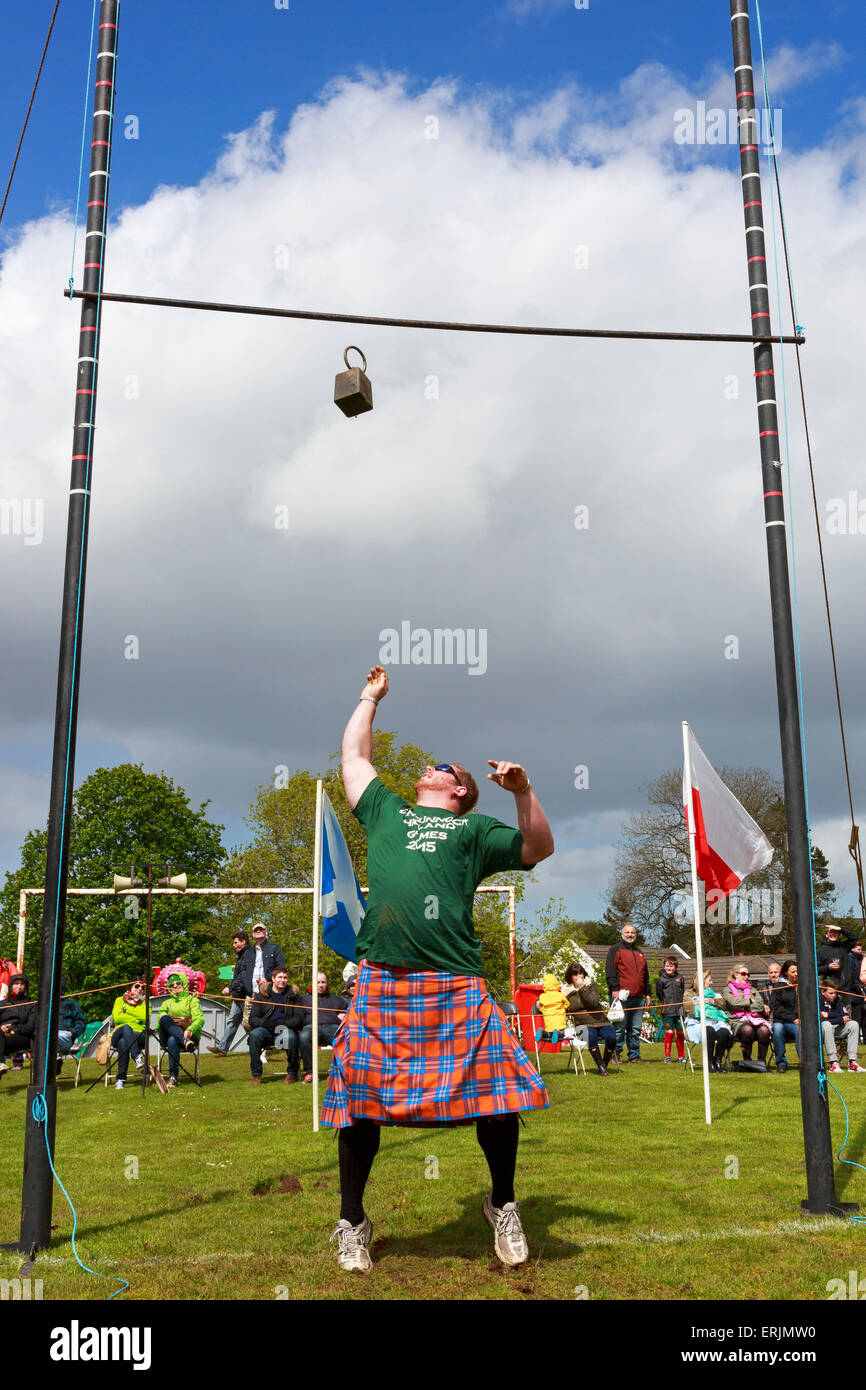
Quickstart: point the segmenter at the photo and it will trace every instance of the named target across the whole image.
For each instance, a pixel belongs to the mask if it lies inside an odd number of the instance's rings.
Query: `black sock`
[[[340,1129],[338,1145],[341,1193],[341,1206],[340,1217],[355,1227],[364,1220],[363,1196],[368,1177],[380,1144],[380,1126],[371,1120],[362,1119]]]
[[[499,1208],[514,1201],[514,1181],[519,1133],[519,1116],[515,1113],[499,1118],[480,1119],[475,1122],[478,1140],[489,1166],[492,1182],[492,1205]]]

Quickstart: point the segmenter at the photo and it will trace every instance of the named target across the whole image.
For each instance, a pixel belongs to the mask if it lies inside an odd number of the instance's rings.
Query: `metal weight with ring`
[[[337,374],[335,378],[334,401],[345,415],[350,418],[373,409],[372,385],[366,374],[367,362],[364,352],[355,345],[348,345],[344,351],[344,360],[347,370]],[[355,351],[361,356],[363,367],[350,367],[348,357],[348,351]]]

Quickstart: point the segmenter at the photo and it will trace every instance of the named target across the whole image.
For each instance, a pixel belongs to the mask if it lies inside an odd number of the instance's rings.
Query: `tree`
[[[316,775],[300,769],[283,786],[259,785],[245,821],[253,835],[250,843],[232,850],[223,875],[227,887],[313,887]],[[231,933],[260,919],[268,926],[270,936],[282,946],[292,982],[305,987],[310,983],[312,912],[311,894],[297,897],[222,898],[216,911],[224,944],[223,955],[229,961]],[[483,894],[475,899],[475,928],[482,942],[483,969],[491,992],[509,993],[508,909],[505,895]],[[414,805],[414,788],[426,765],[436,762],[435,756],[412,744],[399,745],[395,731],[374,730],[372,761],[386,786]],[[340,824],[361,885],[365,885],[366,836],[346,801],[338,765],[339,753],[335,753],[321,780]],[[332,983],[337,982],[346,962],[320,943],[320,965]],[[517,872],[495,876],[488,883],[514,884],[520,898],[525,875]]]
[[[194,811],[184,791],[164,774],[146,774],[140,765],[125,764],[93,772],[74,793],[70,834],[68,886],[111,886],[115,872],[127,874],[134,863],[137,877],[145,877],[148,858],[155,862],[155,877],[162,876],[166,859],[172,862],[175,872],[187,872],[189,886],[210,886],[224,856],[220,826],[205,819],[206,802]],[[84,991],[126,981],[145,966],[146,898],[141,894],[125,898],[67,897],[64,961],[64,976],[68,990]],[[153,963],[162,965],[181,955],[188,963],[206,971],[214,969],[214,924],[207,900],[180,896],[153,899]],[[31,830],[24,839],[19,870],[8,874],[0,899],[0,952],[15,955],[20,888],[45,885],[47,830]],[[35,976],[40,952],[41,898],[30,897],[28,904],[25,968]],[[91,1016],[104,1018],[111,995],[95,995],[83,1004]]]
[[[679,769],[663,773],[646,787],[650,808],[631,819],[623,828],[623,838],[608,891],[609,905],[604,921],[613,928],[632,920],[653,944],[666,945],[674,942],[694,951],[694,936],[689,845],[682,800],[682,781]],[[768,868],[750,876],[737,895],[705,894],[701,882],[702,940],[707,954],[729,954],[733,942],[737,951],[779,951],[793,949],[793,925],[789,884],[785,808],[781,784],[768,771],[758,768],[734,769],[722,768],[719,775],[774,845],[774,856]],[[816,913],[830,909],[835,893],[825,856],[816,845],[812,851],[813,877]]]

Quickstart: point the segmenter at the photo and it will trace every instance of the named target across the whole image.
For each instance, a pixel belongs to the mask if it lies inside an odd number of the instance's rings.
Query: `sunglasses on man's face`
[[[460,787],[465,787],[460,777],[451,764],[440,764],[434,766],[434,770],[449,772],[455,779]]]

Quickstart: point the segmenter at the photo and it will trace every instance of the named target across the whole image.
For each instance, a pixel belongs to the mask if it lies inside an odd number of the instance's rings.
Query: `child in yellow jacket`
[[[536,1041],[540,1041],[544,1033],[549,1034],[551,1043],[556,1044],[559,1040],[559,1032],[565,1028],[567,1016],[567,999],[554,974],[546,974],[543,978],[543,991],[539,996],[537,1002],[542,1014],[543,1026],[536,1032]]]

